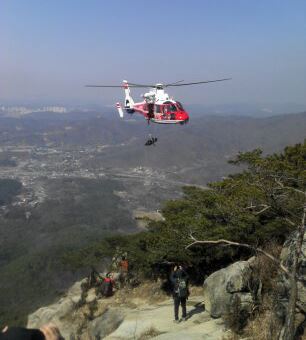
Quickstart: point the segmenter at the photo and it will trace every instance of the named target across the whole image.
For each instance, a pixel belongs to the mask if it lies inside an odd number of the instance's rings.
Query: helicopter
[[[86,87],[115,88],[123,88],[125,94],[124,107],[120,103],[116,103],[116,107],[121,118],[124,118],[124,111],[128,114],[133,114],[136,112],[144,116],[148,123],[152,122],[160,124],[180,124],[182,125],[188,123],[189,119],[189,115],[180,102],[173,99],[165,92],[165,88],[172,87],[196,85],[230,80],[232,78],[227,78],[223,79],[211,80],[204,81],[185,83],[181,80],[174,83],[165,84],[159,83],[155,84],[142,84],[130,83],[126,80],[123,80],[122,85],[85,85]],[[135,103],[131,95],[131,88],[149,88],[148,92],[142,95],[144,101]]]

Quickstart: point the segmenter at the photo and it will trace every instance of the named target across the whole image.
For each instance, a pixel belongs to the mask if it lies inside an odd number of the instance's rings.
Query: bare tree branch
[[[288,186],[285,186],[279,179],[278,181],[275,177],[275,182],[279,185],[281,189],[285,189],[297,192],[298,193],[303,194],[306,198],[306,192],[296,188]]]
[[[254,212],[255,215],[258,215],[271,208],[271,206],[266,204],[253,205],[253,203],[250,203],[252,204],[244,209],[247,210],[254,210],[259,207],[261,207],[263,208],[259,211]]]
[[[290,225],[295,226],[296,226],[296,224],[290,220],[290,219],[286,217],[285,219]]]
[[[235,242],[223,239],[208,241],[210,240],[198,240],[193,237],[193,235],[190,235],[190,237],[193,241],[193,242],[185,247],[185,249],[189,249],[191,247],[195,245],[201,244],[205,244],[218,245],[223,244],[232,246],[243,247],[250,249],[254,251],[262,254],[278,265],[280,269],[290,277],[292,276],[292,275],[284,265],[282,265],[280,261],[276,258],[270,254],[260,248],[257,248],[252,246],[248,244]]]
[[[255,215],[258,215],[271,208],[271,206],[267,206],[269,205],[265,206],[264,208],[259,211],[255,212]]]

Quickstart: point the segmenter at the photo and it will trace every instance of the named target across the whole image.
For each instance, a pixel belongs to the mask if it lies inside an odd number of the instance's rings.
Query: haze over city
[[[232,81],[195,87],[171,89],[170,94],[189,104],[221,105],[237,103],[274,104],[279,105],[290,103],[306,107],[306,5],[305,1],[203,1],[199,0],[183,1],[155,1],[150,3],[138,0],[130,2],[124,1],[46,1],[30,0],[25,2],[14,0],[2,0],[0,7],[0,104],[21,104],[34,103],[45,104],[112,105],[123,97],[120,89],[88,89],[83,86],[88,83],[107,84],[119,84],[124,79],[140,83],[170,82],[179,80],[196,81],[232,77]],[[136,91],[135,98],[139,98],[141,91]],[[271,108],[263,106],[267,111]]]

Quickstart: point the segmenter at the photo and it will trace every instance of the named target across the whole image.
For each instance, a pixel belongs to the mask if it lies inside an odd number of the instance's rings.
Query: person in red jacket
[[[111,273],[107,273],[105,278],[104,279],[102,283],[101,292],[104,297],[109,297],[113,295],[113,288],[114,282],[111,276]]]
[[[127,282],[128,273],[129,267],[129,263],[126,257],[124,256],[123,256],[119,264],[119,270],[121,278],[120,279],[123,284],[126,284]]]
[[[120,270],[120,272],[125,273],[127,274],[128,272],[129,265],[128,261],[124,255],[122,258],[122,259],[119,264]]]

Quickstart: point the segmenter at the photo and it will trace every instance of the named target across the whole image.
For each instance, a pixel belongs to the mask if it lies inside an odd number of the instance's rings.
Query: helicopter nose
[[[184,113],[184,120],[186,124],[189,120],[189,115],[185,110]]]
[[[177,116],[177,119],[181,121],[181,124],[186,124],[184,123],[188,122],[189,118],[189,116],[187,112],[185,111],[180,111]]]

